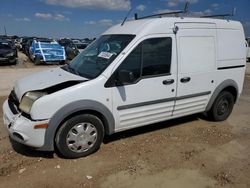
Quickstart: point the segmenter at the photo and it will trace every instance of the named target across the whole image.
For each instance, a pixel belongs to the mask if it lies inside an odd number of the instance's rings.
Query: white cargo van
[[[246,52],[244,32],[241,23],[234,21],[203,18],[152,18],[129,21],[121,25],[116,25],[108,30],[89,46],[68,65],[35,74],[17,81],[13,90],[3,105],[4,115],[4,122],[12,139],[29,146],[42,150],[53,151],[55,147],[63,155],[68,158],[75,158],[89,155],[99,148],[105,135],[109,135],[121,131],[155,123],[192,114],[206,112],[213,121],[222,121],[227,119],[242,91],[246,64]]]

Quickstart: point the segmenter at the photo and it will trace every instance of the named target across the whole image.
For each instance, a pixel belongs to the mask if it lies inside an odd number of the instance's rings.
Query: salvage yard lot
[[[243,93],[239,101],[235,106],[232,114],[227,121],[221,122],[212,122],[206,121],[204,117],[200,115],[189,116],[184,118],[164,122],[116,134],[105,138],[100,150],[88,157],[75,160],[68,160],[58,157],[55,153],[35,151],[29,148],[14,143],[10,143],[7,132],[4,128],[2,120],[0,120],[0,187],[23,187],[27,188],[34,187],[124,187],[188,187],[192,188],[211,187],[250,187],[250,75],[250,64],[248,64]],[[17,66],[0,66],[0,105],[2,106],[16,79],[35,72],[46,69],[51,68],[56,66],[35,66],[31,63],[21,54],[19,54],[20,61]]]

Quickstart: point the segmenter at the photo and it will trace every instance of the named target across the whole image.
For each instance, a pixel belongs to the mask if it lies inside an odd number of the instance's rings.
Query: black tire
[[[16,59],[13,63],[13,65],[17,65],[17,61]]]
[[[59,64],[62,65],[66,64],[66,60],[62,60],[64,61],[60,61]]]
[[[17,60],[16,59],[12,62],[9,62],[10,65],[16,65],[17,64]]]
[[[40,58],[36,57],[34,59],[34,63],[35,65],[39,65],[41,62],[40,63]]]
[[[79,115],[75,116],[68,120],[61,126],[57,132],[55,139],[55,142],[57,149],[62,156],[66,158],[78,158],[87,156],[93,153],[99,149],[104,137],[104,129],[102,121],[97,117],[93,115],[89,114],[82,114],[84,115]],[[87,135],[87,129],[84,128],[85,124],[86,125],[90,126],[90,128],[95,129],[92,134]],[[70,134],[74,134],[78,136],[75,136],[76,142],[71,141],[70,138]],[[91,136],[91,138],[95,137],[93,143],[92,142],[88,140],[87,136]],[[84,144],[90,148],[84,150],[83,146]],[[85,134],[80,132],[78,129],[82,128],[81,127],[81,125],[83,129],[81,130],[85,132]],[[83,144],[80,146],[77,144]],[[80,126],[76,128],[75,129],[76,126]],[[70,145],[72,146],[67,146]]]
[[[231,113],[233,109],[234,103],[234,98],[232,94],[230,92],[226,91],[222,91],[217,97],[214,102],[211,108],[208,113],[208,116],[210,120],[215,121],[223,121],[227,119]]]

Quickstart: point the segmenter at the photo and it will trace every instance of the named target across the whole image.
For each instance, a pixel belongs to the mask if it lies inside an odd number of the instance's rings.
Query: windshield
[[[81,76],[86,78],[91,79],[95,78],[103,72],[112,62],[121,52],[131,41],[134,37],[134,35],[103,35],[98,39],[90,45],[81,53],[75,58],[74,58],[70,64],[62,68],[65,70],[70,72]]]
[[[0,42],[0,49],[11,49],[11,46],[6,42]]]

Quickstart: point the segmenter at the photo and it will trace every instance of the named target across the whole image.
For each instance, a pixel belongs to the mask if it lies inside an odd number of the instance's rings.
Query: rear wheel
[[[232,94],[230,92],[226,91],[222,91],[215,100],[209,112],[208,113],[209,118],[214,121],[223,121],[227,119],[231,113],[233,109],[234,103],[234,98]]]
[[[103,125],[100,119],[97,117],[93,115],[89,114],[85,114],[83,115],[78,115],[74,117],[73,117],[64,123],[59,129],[56,135],[55,141],[58,151],[66,158],[75,158],[84,157],[98,150],[103,140],[104,134],[104,130]]]

